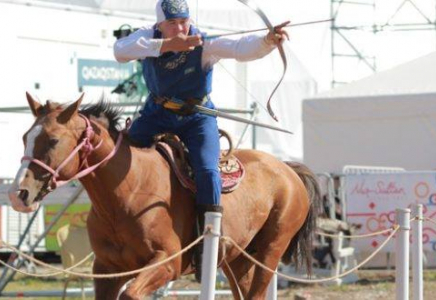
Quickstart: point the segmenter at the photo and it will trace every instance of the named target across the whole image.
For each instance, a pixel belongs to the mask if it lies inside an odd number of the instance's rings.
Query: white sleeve
[[[163,41],[162,39],[152,39],[154,31],[152,27],[148,28],[143,27],[126,37],[120,39],[115,42],[114,47],[114,55],[117,61],[122,63],[127,62],[132,60],[143,59],[147,57],[158,57],[160,54],[160,52]]]
[[[261,58],[267,55],[276,47],[275,44],[270,44],[266,42],[265,35],[259,35],[251,34],[236,39],[227,37],[222,37],[205,41],[204,44],[203,57],[204,67],[211,66],[221,59],[232,58],[242,62],[249,61]]]

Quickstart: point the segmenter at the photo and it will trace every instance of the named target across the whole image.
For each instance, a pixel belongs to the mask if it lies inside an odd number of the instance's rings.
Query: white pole
[[[201,289],[200,300],[211,300],[215,299],[215,290],[217,269],[217,265],[219,242],[220,236],[221,222],[222,214],[217,212],[206,212],[205,217],[205,228],[208,226],[212,226],[211,232],[205,236],[204,243],[204,251],[202,267],[201,285]]]
[[[396,221],[399,226],[399,229],[397,233],[396,246],[396,282],[396,300],[408,300],[409,294],[409,246],[410,224],[410,209],[396,209]]]
[[[424,300],[423,293],[423,241],[422,237],[423,219],[423,206],[420,204],[415,204],[413,207],[413,216],[417,218],[413,223],[412,232],[412,237],[413,247],[412,252],[413,258],[412,257],[413,280],[413,300]]]
[[[269,300],[277,300],[277,283],[278,279],[277,274],[274,273],[270,281],[267,292],[267,295],[266,299]]]

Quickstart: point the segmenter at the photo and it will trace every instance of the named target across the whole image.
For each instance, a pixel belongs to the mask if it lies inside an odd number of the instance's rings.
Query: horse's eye
[[[54,148],[59,141],[58,139],[50,139],[48,145],[49,143],[49,147],[51,148]]]

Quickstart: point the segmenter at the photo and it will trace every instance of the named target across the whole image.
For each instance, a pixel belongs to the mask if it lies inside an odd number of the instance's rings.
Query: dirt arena
[[[340,286],[332,285],[311,285],[293,284],[288,288],[278,290],[278,299],[303,300],[386,300],[395,300],[395,276],[394,271],[378,270],[364,270],[358,272],[359,282],[352,284],[344,284]],[[6,291],[58,290],[62,289],[64,281],[61,277],[46,279],[41,279],[29,278],[17,275],[14,281],[8,284],[5,290]],[[436,299],[436,270],[428,270],[424,272],[424,299]],[[192,278],[185,278],[175,283],[174,289],[200,289],[199,284],[193,282]],[[199,298],[194,296],[176,297],[168,296],[163,299],[175,299],[193,300]],[[50,300],[59,298],[40,297],[36,298],[24,297],[20,297],[20,299],[35,300]],[[78,282],[74,281],[68,287],[79,287]],[[232,299],[232,296],[221,296],[216,299]],[[86,280],[85,287],[92,287],[92,282]],[[410,299],[412,299],[412,282],[410,285]],[[220,289],[227,287],[218,283]],[[68,297],[68,299],[81,299],[81,297],[75,298]],[[14,299],[1,297],[1,299]],[[93,297],[88,297],[85,299],[93,299]],[[150,296],[146,299],[153,299]]]
[[[364,270],[358,272],[359,282],[352,284],[344,284],[340,286],[332,285],[319,285],[321,284],[311,285],[293,284],[288,288],[278,290],[278,299],[303,300],[395,300],[395,271],[377,270]],[[429,270],[424,272],[424,299],[436,299],[436,270]],[[199,288],[199,286],[189,281],[183,280],[175,284],[175,288]],[[198,299],[195,297],[169,297],[165,299]],[[410,281],[410,299],[412,299],[412,278]],[[230,299],[232,298],[223,296],[218,299]]]

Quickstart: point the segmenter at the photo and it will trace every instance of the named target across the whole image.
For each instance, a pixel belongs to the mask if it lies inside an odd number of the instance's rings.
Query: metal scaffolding
[[[394,3],[389,0],[391,7],[386,9],[386,1],[376,0],[361,0],[357,1],[335,0],[331,0],[331,17],[333,20],[331,30],[331,53],[332,75],[331,86],[333,88],[377,71],[377,65],[379,58],[374,48],[377,43],[376,37],[383,33],[402,31],[434,31],[436,35],[436,0],[399,0]],[[380,11],[383,5],[385,9],[385,15],[381,14]],[[350,78],[348,74],[356,74],[356,78]],[[355,70],[358,65],[359,71]],[[400,14],[402,18],[397,18]],[[396,19],[402,19],[400,22]]]

